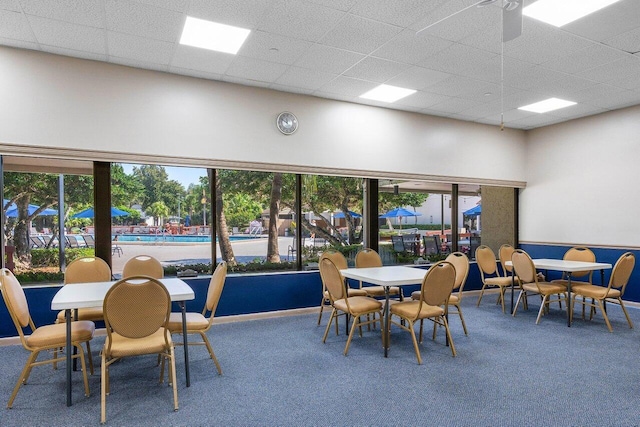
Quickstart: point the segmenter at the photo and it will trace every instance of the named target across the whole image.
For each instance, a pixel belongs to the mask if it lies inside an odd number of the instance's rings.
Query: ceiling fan
[[[504,3],[503,8],[508,11],[512,11],[519,7],[519,3],[520,5],[520,0],[504,0]],[[483,7],[494,3],[498,0],[483,0],[478,3],[477,2],[477,7]]]

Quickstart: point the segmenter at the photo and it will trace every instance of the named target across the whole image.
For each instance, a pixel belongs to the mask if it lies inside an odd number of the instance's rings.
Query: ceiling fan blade
[[[524,0],[519,1],[509,1],[502,11],[503,25],[503,42],[507,42],[519,37],[522,33],[523,19],[523,15],[522,13]]]
[[[478,3],[477,2],[477,7],[483,7],[487,6],[496,2],[498,0],[483,0]]]

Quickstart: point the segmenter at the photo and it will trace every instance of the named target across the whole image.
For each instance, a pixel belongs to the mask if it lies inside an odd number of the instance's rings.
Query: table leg
[[[189,368],[188,345],[187,333],[186,310],[186,306],[184,301],[178,301],[180,306],[182,315],[183,337],[183,343],[185,363],[186,386],[190,388],[190,373]]]
[[[571,273],[567,273],[567,294],[568,298],[567,307],[567,326],[570,327],[571,325],[571,314],[570,309],[571,311],[571,306],[570,302],[572,297],[571,294]]]
[[[71,381],[72,367],[72,349],[71,338],[72,334],[71,329],[71,312],[70,308],[65,310],[66,328],[66,377],[67,407],[72,406],[72,385]]]
[[[514,309],[514,301],[515,277],[515,272],[512,272],[511,279],[511,306],[510,311],[513,315]]]
[[[389,312],[389,308],[390,290],[390,286],[384,286],[385,294],[385,303],[383,311],[384,311],[384,323],[383,327],[385,327],[383,337],[384,357],[388,357],[388,353],[390,337],[390,329]]]

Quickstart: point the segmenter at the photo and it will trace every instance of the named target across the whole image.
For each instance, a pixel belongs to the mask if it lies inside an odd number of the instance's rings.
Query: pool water
[[[211,242],[211,237],[204,235],[184,235],[160,234],[156,235],[152,234],[122,234],[118,236],[118,242],[163,242],[186,243],[207,243]],[[232,235],[229,237],[230,241],[251,240],[259,237],[254,236]]]

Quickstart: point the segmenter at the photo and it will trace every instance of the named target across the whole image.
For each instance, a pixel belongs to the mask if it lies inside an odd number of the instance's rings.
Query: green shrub
[[[31,249],[31,266],[35,268],[40,267],[59,267],[59,252],[57,248],[51,248],[47,249]],[[78,258],[85,257],[94,256],[95,252],[93,248],[67,248],[65,251],[65,263],[68,264],[72,261]]]
[[[55,282],[59,283],[63,281],[64,277],[64,274],[58,271],[32,270],[21,272],[16,272],[15,276],[21,284],[29,283],[50,282]]]

